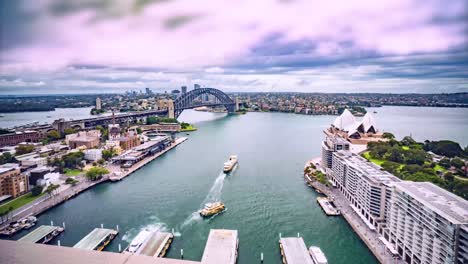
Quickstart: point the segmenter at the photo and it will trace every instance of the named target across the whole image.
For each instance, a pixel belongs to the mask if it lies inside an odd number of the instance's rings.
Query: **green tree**
[[[442,187],[445,187],[445,183],[444,180],[439,177],[435,175],[427,174],[423,172],[417,172],[417,173],[410,175],[404,178],[404,179],[409,181],[424,182],[431,182],[438,185]]]
[[[446,172],[444,175],[444,179],[448,181],[449,182],[453,182],[455,177],[454,176],[451,172]]]
[[[91,167],[86,173],[86,177],[91,180],[94,181],[99,179],[103,177],[102,176],[109,173],[109,172],[106,168],[100,167]]]
[[[450,159],[446,158],[444,158],[439,161],[439,165],[443,167],[448,169],[449,168],[451,167],[451,163]]]
[[[64,130],[64,134],[67,135],[76,133],[76,130],[72,128],[65,128]]]
[[[406,146],[410,146],[417,143],[411,136],[406,136],[399,142],[403,145]]]
[[[84,159],[84,153],[80,152],[74,152],[66,154],[62,158],[63,163],[64,161],[64,167],[66,168],[73,169],[77,169],[81,168],[82,164],[82,160]]]
[[[398,146],[393,146],[388,150],[384,156],[384,159],[394,162],[401,163],[404,161],[404,151]]]
[[[25,154],[30,153],[34,150],[34,146],[32,145],[20,145],[15,148],[16,152],[16,155],[21,155]]]
[[[462,156],[463,156],[464,152],[463,150],[458,143],[448,140],[443,140],[439,141],[426,141],[424,145],[424,149],[427,151],[431,151],[437,154],[449,157]]]
[[[34,196],[37,196],[41,194],[43,189],[43,187],[39,185],[34,186],[31,190],[31,194]]]
[[[423,165],[427,158],[427,155],[425,151],[420,149],[412,149],[411,147],[411,149],[404,151],[404,159],[405,163],[410,164],[416,164]]]
[[[422,166],[415,164],[408,164],[410,165],[405,165],[401,170],[401,172],[405,175],[410,175],[423,170]]]
[[[11,163],[16,163],[17,161],[13,155],[10,154],[12,153],[6,152],[1,155],[0,156],[0,164]]]
[[[54,130],[47,132],[47,138],[51,140],[58,140],[62,138],[60,134],[57,130]]]
[[[389,172],[393,174],[398,176],[399,175],[398,170],[400,166],[400,164],[395,162],[389,161],[384,161],[381,166],[384,170]]]
[[[395,139],[395,138],[394,134],[388,132],[384,132],[382,135],[383,138],[388,139]]]
[[[451,166],[456,167],[454,168],[460,169],[465,165],[464,161],[459,158],[453,158],[450,162]]]

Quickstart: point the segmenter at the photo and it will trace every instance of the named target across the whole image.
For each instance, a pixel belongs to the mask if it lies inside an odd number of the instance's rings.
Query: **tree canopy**
[[[86,177],[91,180],[94,181],[99,179],[104,175],[109,173],[109,172],[106,168],[102,167],[91,167],[86,173]]]

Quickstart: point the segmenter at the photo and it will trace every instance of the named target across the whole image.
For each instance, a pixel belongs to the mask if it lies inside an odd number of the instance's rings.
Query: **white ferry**
[[[225,206],[224,203],[220,202],[215,202],[213,203],[209,203],[205,204],[205,207],[201,210],[199,212],[201,216],[206,217],[211,216],[225,210]]]
[[[309,248],[309,252],[315,264],[328,264],[327,260],[324,254],[319,247],[312,246]]]
[[[226,172],[227,172],[231,171],[238,162],[238,159],[236,155],[231,155],[228,161],[224,163],[223,171]]]
[[[125,251],[125,253],[136,253],[140,248],[150,237],[150,236],[154,233],[149,230],[142,230],[131,242]]]

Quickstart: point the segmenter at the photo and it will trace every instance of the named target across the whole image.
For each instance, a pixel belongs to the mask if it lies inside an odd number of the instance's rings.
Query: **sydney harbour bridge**
[[[238,110],[238,103],[232,99],[225,93],[220,90],[213,88],[198,88],[182,94],[174,100],[168,100],[166,109],[142,111],[128,113],[116,115],[114,117],[110,116],[99,117],[75,120],[65,120],[63,119],[55,120],[52,124],[42,125],[35,127],[27,127],[28,130],[35,130],[43,132],[47,132],[52,130],[56,130],[60,133],[64,133],[64,129],[71,128],[78,130],[95,128],[97,126],[106,126],[113,123],[128,124],[140,122],[144,122],[148,116],[165,116],[173,118],[178,118],[183,111],[187,109],[191,109],[204,106],[211,107],[224,107],[228,113],[232,113]],[[209,95],[213,100],[203,100]]]

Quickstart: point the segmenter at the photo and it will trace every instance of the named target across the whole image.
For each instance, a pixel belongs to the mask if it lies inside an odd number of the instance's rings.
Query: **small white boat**
[[[140,231],[140,233],[132,240],[130,244],[125,251],[127,253],[136,253],[140,248],[149,238],[153,232],[150,231],[145,229],[145,230]]]
[[[315,264],[328,264],[327,260],[324,253],[323,253],[319,247],[312,246],[309,248],[309,252]]]
[[[236,155],[231,155],[228,161],[224,163],[223,170],[224,172],[228,172],[231,171],[238,162],[238,159]]]

